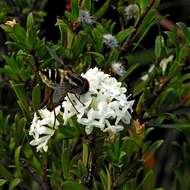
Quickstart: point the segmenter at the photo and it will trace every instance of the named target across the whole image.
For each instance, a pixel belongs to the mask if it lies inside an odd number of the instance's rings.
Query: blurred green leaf
[[[129,35],[135,31],[135,28],[131,27],[128,28],[123,30],[118,33],[117,32],[116,38],[119,43],[122,43]]]
[[[95,13],[95,15],[97,18],[101,18],[106,12],[110,5],[111,1],[112,0],[106,0],[99,10]]]
[[[164,42],[164,38],[161,36],[157,36],[155,42],[155,47],[154,51],[155,49],[155,54],[158,59],[161,55],[162,50],[164,47],[165,46]]]
[[[7,181],[8,180],[2,179],[0,179],[0,187],[2,187]]]
[[[64,179],[67,180],[69,179],[69,175],[70,163],[70,157],[69,152],[70,154],[69,149],[65,148],[61,156],[61,160],[63,171]]]
[[[84,186],[82,184],[78,183],[75,181],[65,181],[64,183],[63,181],[63,186],[64,190],[73,190],[71,189],[75,190],[73,189],[78,190],[85,190]]]
[[[30,13],[27,18],[27,20],[26,24],[28,32],[32,32],[31,29],[33,28],[34,24],[33,14],[31,13]]]
[[[79,14],[78,0],[72,0],[71,2],[71,6],[73,7],[71,7],[73,19],[76,20],[78,18]]]
[[[16,149],[14,157],[15,159],[15,163],[16,167],[17,177],[21,178],[21,173],[20,160],[20,152],[22,147],[20,146]]]
[[[61,126],[63,127],[59,127],[61,128],[59,129],[61,133],[63,136],[63,138],[68,139],[70,139],[78,137],[80,134],[80,130],[75,127],[65,126]]]
[[[153,170],[151,170],[147,172],[143,180],[138,186],[136,189],[137,190],[145,190],[151,187],[152,185],[149,183],[151,182],[154,175],[154,174]]]
[[[11,180],[13,177],[11,172],[9,172],[9,170],[4,166],[0,163],[0,176],[8,179],[9,180]]]
[[[21,183],[21,180],[18,178],[14,178],[16,179],[12,179],[10,182],[9,186],[9,190],[11,190],[15,189],[16,186],[20,183]]]
[[[41,101],[41,90],[39,84],[38,84],[33,88],[32,95],[32,100],[33,106],[35,111],[39,110]]]

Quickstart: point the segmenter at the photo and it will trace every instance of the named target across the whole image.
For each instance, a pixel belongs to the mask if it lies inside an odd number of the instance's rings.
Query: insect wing
[[[53,102],[54,106],[57,106],[58,105],[63,101],[67,94],[70,90],[72,87],[69,83],[63,82],[65,83],[60,84],[62,85],[57,85],[53,93]]]

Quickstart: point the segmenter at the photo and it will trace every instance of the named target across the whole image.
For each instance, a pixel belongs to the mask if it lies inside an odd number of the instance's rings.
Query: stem
[[[138,34],[138,29],[145,17],[154,5],[155,4],[155,0],[151,0],[150,4],[149,5],[145,11],[141,16],[138,22],[135,27],[136,29],[125,41],[122,46],[120,50],[121,55],[122,54],[127,50],[129,46],[131,46],[138,35],[139,33]]]

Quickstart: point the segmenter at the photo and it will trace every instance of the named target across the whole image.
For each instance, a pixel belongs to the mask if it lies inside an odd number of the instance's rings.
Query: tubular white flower
[[[112,35],[110,34],[106,34],[104,35],[103,36],[103,40],[106,45],[111,48],[117,48],[119,46],[118,43],[117,39]]]
[[[94,21],[92,16],[90,16],[89,12],[84,10],[80,10],[79,13],[78,21],[82,23],[85,23],[89,25],[92,25]]]
[[[50,111],[45,108],[38,111],[39,117],[36,112],[34,115],[34,117],[31,126],[30,125],[29,135],[33,136],[34,139],[30,142],[31,145],[36,146],[38,152],[39,151],[43,151],[41,150],[47,151],[48,147],[47,145],[50,138],[54,135],[56,127],[57,128],[59,124],[59,123],[56,119],[56,122],[55,119],[54,111]],[[56,116],[60,111],[60,106],[58,106],[55,110]],[[54,121],[55,122],[55,126],[54,123]]]
[[[125,94],[127,90],[125,87],[122,87],[120,82],[117,82],[117,80],[109,75],[101,71],[95,68],[88,70],[85,74],[81,75],[89,81],[90,87],[89,91],[85,94],[80,96],[80,102],[73,93],[68,95],[74,104],[75,102],[75,109],[68,98],[66,97],[64,102],[62,103],[62,107],[65,108],[63,114],[63,118],[66,124],[69,119],[75,115],[77,118],[77,122],[85,126],[85,130],[88,135],[94,130],[92,129],[96,127],[103,131],[111,131],[114,133],[118,132],[124,129],[124,125],[130,123],[131,118],[130,111],[133,112],[132,107],[135,100],[129,101],[127,96]],[[77,114],[76,109],[78,112]]]

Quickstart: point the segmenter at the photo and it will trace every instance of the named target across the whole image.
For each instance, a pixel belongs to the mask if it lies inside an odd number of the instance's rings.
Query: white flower
[[[48,147],[47,145],[50,138],[54,135],[55,131],[55,130],[59,124],[59,123],[56,119],[55,121],[55,116],[54,111],[50,111],[45,108],[38,111],[39,117],[36,112],[34,115],[34,117],[31,126],[30,125],[29,135],[33,136],[34,139],[30,142],[31,145],[36,146],[37,146],[37,151],[43,151],[41,150],[47,151]],[[56,116],[60,111],[60,106],[58,106],[55,110]]]
[[[167,67],[168,65],[168,63],[172,62],[174,57],[175,56],[171,55],[167,58],[163,58],[159,64],[159,66],[160,66],[162,70],[162,74],[164,75]],[[155,65],[153,65],[149,68],[148,73],[141,77],[142,80],[144,81],[148,79],[150,73],[152,73],[155,68]]]
[[[89,12],[84,10],[80,10],[78,20],[79,22],[88,24],[89,25],[93,24],[94,21],[92,16],[90,16]]]
[[[96,68],[88,70],[85,74],[81,75],[88,80],[90,87],[89,91],[85,94],[80,96],[80,102],[74,94],[69,94],[70,99],[75,103],[75,109],[68,98],[66,97],[64,103],[63,101],[62,107],[65,108],[62,115],[66,125],[66,122],[75,115],[77,118],[77,122],[85,126],[85,130],[87,134],[91,133],[95,127],[105,132],[107,131],[111,131],[114,133],[118,132],[124,129],[124,125],[130,123],[131,117],[130,112],[133,112],[132,108],[134,100],[129,101],[127,96],[125,94],[127,90],[125,87],[122,87],[120,82],[117,82],[117,80],[109,75],[101,71]],[[78,112],[77,114],[76,109]]]
[[[168,63],[173,61],[174,56],[172,55],[171,55],[167,58],[165,58],[161,60],[160,64],[159,64],[162,69],[162,73],[165,74],[165,73]]]
[[[6,20],[5,25],[7,25],[11,27],[13,27],[17,24],[16,19],[12,19],[14,20],[7,21]]]
[[[122,63],[120,62],[114,62],[111,64],[112,70],[113,68],[114,73],[119,74],[117,75],[122,76],[126,74],[126,71]]]
[[[138,16],[139,12],[139,8],[137,4],[132,4],[128,5],[125,9],[125,14],[127,18],[127,20],[129,20],[133,18],[136,18]]]
[[[104,36],[103,34],[103,40],[106,45],[111,48],[117,48],[118,46],[118,41],[117,40],[113,35],[109,34],[105,34]]]
[[[149,72],[140,78],[144,81],[148,79],[150,73],[152,73],[153,69],[154,71],[155,65],[151,65],[151,66],[148,71]]]

